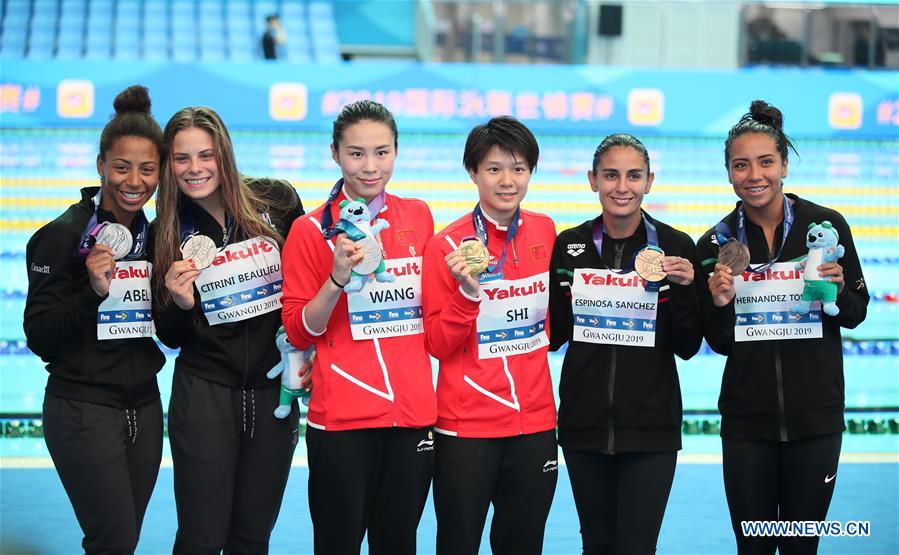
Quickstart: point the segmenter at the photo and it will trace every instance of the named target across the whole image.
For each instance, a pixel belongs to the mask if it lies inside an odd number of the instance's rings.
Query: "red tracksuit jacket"
[[[440,361],[437,389],[438,415],[436,429],[441,433],[473,438],[507,437],[545,431],[555,428],[556,414],[548,362],[548,309],[549,261],[555,239],[555,228],[551,219],[544,215],[522,210],[517,235],[508,246],[501,279],[480,282],[480,299],[474,300],[464,294],[446,266],[444,257],[457,247],[461,239],[475,235],[471,213],[457,220],[430,240],[425,251],[423,284],[426,345],[429,353]],[[485,217],[491,265],[497,263],[505,244],[507,230]]]
[[[293,224],[282,253],[283,267],[283,321],[290,343],[303,351],[314,343],[317,353],[312,372],[313,387],[307,419],[310,426],[331,431],[387,427],[419,428],[433,425],[436,419],[436,403],[430,359],[425,349],[420,320],[406,320],[390,323],[388,314],[399,316],[403,310],[366,311],[368,315],[379,313],[365,330],[414,326],[417,333],[373,339],[354,339],[351,328],[347,294],[342,294],[332,313],[325,331],[319,335],[307,327],[303,313],[306,305],[329,278],[333,262],[333,240],[325,241],[320,226],[323,205]],[[433,219],[427,205],[420,200],[399,198],[388,193],[385,206],[377,217],[389,221],[390,227],[379,234],[389,271],[407,281],[421,273],[421,258],[426,242],[433,234]],[[400,296],[412,298],[406,302],[420,306],[421,289],[397,285]],[[373,310],[379,308],[371,294],[377,291],[377,283],[368,283],[358,295],[371,301]],[[346,198],[342,192],[330,207],[335,223],[339,218],[339,203]],[[406,309],[414,315],[415,306]]]

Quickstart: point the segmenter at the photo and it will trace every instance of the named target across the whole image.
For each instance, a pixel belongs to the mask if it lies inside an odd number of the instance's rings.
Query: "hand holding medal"
[[[487,249],[478,239],[462,241],[459,248],[446,255],[445,260],[447,266],[454,278],[460,285],[465,294],[474,299],[480,295],[480,288],[477,276],[487,268]],[[485,259],[482,263],[480,258]],[[476,269],[481,271],[475,273]]]
[[[694,268],[692,262],[686,258],[675,256],[665,256],[662,261],[664,270],[667,274],[667,278],[670,283],[683,286],[692,285],[694,278]]]

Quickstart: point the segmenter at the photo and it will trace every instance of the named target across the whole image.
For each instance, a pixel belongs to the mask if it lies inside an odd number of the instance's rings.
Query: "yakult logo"
[[[214,258],[212,265],[217,266],[231,262],[245,259],[273,252],[275,250],[273,244],[267,241],[261,240],[251,244],[249,247],[237,250],[228,250]]]
[[[635,275],[630,277],[625,278],[613,275],[605,276],[592,273],[583,273],[581,275],[585,285],[598,286],[634,287],[645,288],[645,280]]]
[[[113,274],[113,279],[117,279],[121,280],[141,278],[146,279],[150,277],[150,273],[148,268],[139,269],[132,266],[125,268],[117,268]]]
[[[418,263],[414,262],[409,262],[404,265],[396,267],[387,268],[387,272],[388,272],[398,277],[415,274],[416,275],[421,275],[421,269]]]
[[[528,286],[511,286],[504,288],[484,288],[483,292],[487,295],[490,300],[502,300],[517,297],[527,296],[540,293],[546,292],[546,286],[541,280],[536,280]]]
[[[755,281],[763,281],[776,280],[780,281],[793,280],[798,280],[801,276],[801,270],[775,271],[769,268],[762,274],[754,273],[750,271],[741,272],[741,277],[744,282]]]

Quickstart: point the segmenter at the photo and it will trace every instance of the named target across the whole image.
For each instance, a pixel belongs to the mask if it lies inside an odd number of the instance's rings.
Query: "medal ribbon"
[[[789,198],[783,195],[783,230],[781,243],[775,256],[767,262],[761,265],[754,267],[750,265],[747,269],[754,274],[763,274],[778,261],[781,255],[789,233],[794,221],[794,215]],[[745,222],[746,217],[742,201],[736,203],[738,220],[737,233],[736,239],[748,247]],[[720,221],[715,228],[715,236],[720,248],[730,240],[733,236],[730,228],[724,221]]]
[[[605,265],[608,270],[619,275],[627,274],[635,270],[635,263],[636,257],[643,249],[638,250],[625,268],[618,270],[608,267],[602,260],[602,244],[604,229],[601,215],[593,221],[592,239],[601,262]],[[660,250],[657,229],[652,220],[645,212],[641,210],[641,217],[646,228],[647,240],[647,248],[652,248]],[[650,291],[658,290],[661,286],[661,282],[650,282],[645,280],[645,290]]]
[[[98,222],[98,212],[101,202],[101,188],[92,200],[93,209],[93,213],[81,235],[79,243],[79,248],[76,255],[84,258],[89,254],[96,242],[96,238],[99,233],[109,222]],[[133,260],[141,257],[145,254],[146,246],[146,238],[148,222],[142,208],[136,215],[132,227],[137,226],[138,232],[133,238],[132,251],[121,260]]]
[[[501,270],[504,266],[508,246],[514,239],[517,234],[520,215],[520,207],[515,210],[511,224],[508,229],[504,246],[500,257],[495,265],[487,267],[487,272],[494,273],[497,268]],[[473,223],[477,237],[486,247],[488,244],[488,235],[484,219],[484,215],[479,203],[475,207],[472,213],[472,217]],[[488,252],[488,260],[489,258],[489,250]]]
[[[321,219],[321,227],[323,235],[326,240],[330,239],[340,233],[342,230],[333,227],[333,217],[331,213],[331,206],[338,196],[344,185],[344,179],[340,178],[333,186],[325,203]],[[371,200],[367,205],[372,220],[376,219],[378,215],[386,204],[386,190],[382,190],[376,197]]]

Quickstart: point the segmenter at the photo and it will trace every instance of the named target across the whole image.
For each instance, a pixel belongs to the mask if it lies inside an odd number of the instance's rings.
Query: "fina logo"
[[[573,257],[576,257],[585,252],[586,244],[580,243],[567,244],[567,253]]]

